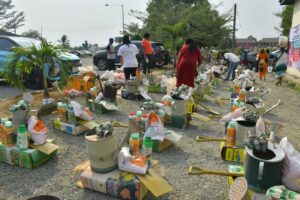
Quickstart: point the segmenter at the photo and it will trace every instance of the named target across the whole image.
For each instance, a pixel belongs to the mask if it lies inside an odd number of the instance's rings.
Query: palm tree
[[[164,25],[160,26],[160,30],[168,35],[170,40],[170,47],[173,51],[175,49],[178,44],[183,42],[182,39],[182,38],[184,34],[185,29],[188,27],[188,23],[186,22],[179,22],[172,26],[170,25]]]
[[[61,39],[57,41],[61,43],[61,44],[64,48],[68,48],[70,45],[70,41],[67,36],[68,35],[62,35]]]
[[[52,66],[60,66],[60,81],[65,83],[65,78],[69,73],[63,62],[60,60],[60,56],[64,51],[58,46],[52,44],[43,39],[42,39],[39,46],[32,45],[31,47],[27,48],[20,47],[16,47],[12,49],[12,53],[9,58],[7,63],[5,65],[3,74],[9,84],[24,89],[24,80],[28,79],[33,72],[39,72],[42,77],[42,82],[44,90],[44,97],[49,99],[48,85],[46,73],[45,69],[47,65],[51,67]]]

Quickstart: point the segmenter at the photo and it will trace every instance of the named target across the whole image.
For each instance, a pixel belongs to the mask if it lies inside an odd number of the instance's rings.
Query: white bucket
[[[87,132],[85,137],[87,149],[89,157],[91,169],[96,172],[99,173],[106,173],[111,171],[118,167],[117,166],[118,146],[118,145],[114,134],[111,135],[107,137],[99,139],[98,138],[95,134],[94,130],[90,130],[92,131]]]
[[[174,105],[173,103],[173,107],[172,114],[178,116],[186,115],[187,113],[187,108],[188,100],[175,100]]]

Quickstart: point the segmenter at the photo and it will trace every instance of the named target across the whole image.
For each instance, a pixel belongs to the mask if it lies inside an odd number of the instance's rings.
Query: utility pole
[[[235,43],[236,37],[235,39],[236,27],[236,14],[237,4],[234,4],[234,15],[233,24],[233,28],[232,43],[232,51],[235,47]]]
[[[122,3],[121,7],[122,5],[122,22],[123,32],[123,36],[125,34],[125,30],[124,17],[124,6]]]

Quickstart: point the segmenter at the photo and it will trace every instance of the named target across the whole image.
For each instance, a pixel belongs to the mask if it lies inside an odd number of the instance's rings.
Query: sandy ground
[[[196,143],[195,137],[199,135],[205,136],[220,137],[224,137],[224,125],[220,123],[216,120],[206,123],[193,119],[193,125],[184,130],[172,129],[183,135],[182,140],[178,146],[174,146],[159,154],[155,154],[153,157],[159,160],[161,170],[170,184],[174,187],[174,191],[158,198],[162,200],[171,200],[178,199],[189,200],[193,199],[210,200],[217,200],[226,199],[228,191],[227,178],[218,176],[188,176],[187,171],[190,165],[200,166],[204,168],[219,170],[226,170],[225,162],[220,158],[219,143]],[[26,199],[37,195],[48,194],[71,200],[83,199],[96,200],[110,200],[115,199],[95,191],[78,189],[75,184],[79,179],[79,174],[72,172],[72,169],[87,158],[84,136],[73,136],[50,129],[49,138],[54,138],[60,147],[58,155],[53,159],[35,170],[29,170],[1,163],[0,164],[0,199],[7,200],[13,200]],[[299,120],[300,107],[299,104],[299,94],[285,86],[279,87],[275,87],[274,77],[270,76],[266,82],[259,82],[258,84],[265,88],[270,88],[272,92],[264,97],[269,105],[275,104],[279,98],[283,101],[283,105],[264,117],[274,121],[282,122],[285,127],[277,134],[280,136],[287,136],[298,149],[300,148],[298,131],[300,127]],[[113,119],[127,124],[127,118],[128,112],[138,109],[142,102],[118,99],[120,111],[113,113],[98,115],[97,121],[101,122]],[[229,109],[229,105],[222,106],[206,100],[204,104],[225,115]],[[214,90],[214,95],[218,97],[228,97],[230,93],[227,93],[224,86]],[[51,115],[42,120],[51,128],[51,120],[54,116]],[[156,199],[149,192],[145,199],[147,200]],[[154,99],[159,100],[163,95],[151,95]],[[122,130],[117,130],[119,137],[122,137]],[[207,113],[200,111],[201,114],[207,115]]]

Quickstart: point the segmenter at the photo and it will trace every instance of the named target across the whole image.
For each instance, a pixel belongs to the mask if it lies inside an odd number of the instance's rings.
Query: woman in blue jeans
[[[229,79],[232,73],[232,79],[235,79],[235,71],[240,61],[240,58],[234,54],[232,53],[225,53],[224,55],[224,59],[228,61],[229,62],[229,66],[227,75],[225,80],[228,81],[229,81]]]

